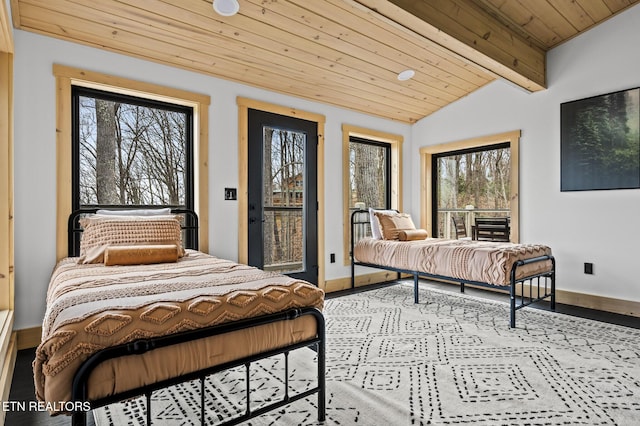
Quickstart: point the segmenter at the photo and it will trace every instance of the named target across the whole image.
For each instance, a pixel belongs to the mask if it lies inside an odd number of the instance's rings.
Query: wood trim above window
[[[57,229],[56,246],[57,260],[67,256],[67,222],[72,206],[72,168],[71,89],[73,85],[86,87],[182,105],[193,108],[194,120],[194,193],[195,210],[199,217],[199,250],[208,253],[209,217],[208,158],[208,111],[210,103],[210,96],[105,74],[53,64],[53,73],[56,78],[56,107],[57,179]]]
[[[482,147],[508,142],[510,146],[511,156],[511,192],[510,196],[511,224],[511,242],[519,242],[519,143],[521,131],[517,130],[503,133],[424,147],[420,148],[421,180],[421,215],[420,219],[421,227],[428,230],[433,229],[432,218],[433,207],[432,203],[433,197],[432,186],[432,155],[440,153]]]

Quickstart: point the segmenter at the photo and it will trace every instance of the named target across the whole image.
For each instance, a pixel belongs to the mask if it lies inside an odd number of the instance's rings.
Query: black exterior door
[[[275,271],[308,281],[317,285],[318,278],[317,227],[317,148],[318,144],[317,123],[292,117],[257,110],[248,109],[248,264],[270,271]]]

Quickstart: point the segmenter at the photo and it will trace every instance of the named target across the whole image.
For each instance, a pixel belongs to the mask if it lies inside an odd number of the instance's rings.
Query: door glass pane
[[[472,152],[446,154],[437,158],[436,196],[437,200],[437,224],[438,238],[456,238],[452,217],[454,216],[465,224],[467,236],[471,236],[473,226],[477,217],[510,217],[510,150],[509,146]]]
[[[263,128],[264,147],[263,182],[263,213],[264,269],[284,273],[302,272],[306,270],[304,249],[305,233],[304,215],[305,181],[304,159],[305,155],[306,134],[301,132],[265,126]]]

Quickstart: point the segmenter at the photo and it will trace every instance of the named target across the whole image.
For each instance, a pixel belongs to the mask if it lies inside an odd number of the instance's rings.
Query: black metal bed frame
[[[107,209],[116,210],[120,209],[125,210],[123,207],[96,207],[84,207],[74,211],[70,215],[68,219],[68,256],[78,256],[80,251],[80,241],[83,230],[79,222],[82,217],[90,214],[94,214],[101,209]],[[177,215],[184,215],[184,220],[181,226],[185,234],[184,243],[186,248],[198,249],[199,245],[198,233],[199,229],[199,222],[197,214],[193,210],[182,208],[172,208],[171,213]],[[136,208],[153,208],[153,206],[140,206]],[[130,207],[125,209],[132,210]]]
[[[555,259],[551,254],[537,257],[516,261],[511,267],[509,288],[510,300],[510,315],[509,328],[516,328],[516,311],[532,304],[550,298],[550,309],[555,311]],[[355,236],[355,226],[369,223],[369,212],[365,210],[356,210],[351,215],[351,236],[350,247],[351,269],[351,288],[355,288],[355,265],[363,266],[397,272],[399,280],[402,274],[407,274],[413,276],[414,296],[414,303],[419,303],[418,281],[420,277],[456,283],[460,284],[460,291],[464,292],[466,284],[505,291],[505,286],[501,286],[478,281],[464,280],[457,278],[386,266],[357,261],[354,256]],[[551,261],[552,266],[550,271],[516,279],[518,268],[528,264],[545,261]],[[358,220],[356,216],[366,214],[367,220]],[[525,295],[525,285],[528,281],[529,285],[529,293]],[[520,285],[520,293],[518,297],[517,286]],[[535,295],[533,290],[534,286],[537,290]],[[540,286],[543,279],[544,287]]]
[[[71,402],[77,410],[71,413],[72,417],[71,422],[74,426],[86,425],[88,412],[80,410],[87,401],[93,409],[142,395],[146,396],[146,417],[147,425],[151,425],[151,396],[153,392],[166,387],[193,380],[200,379],[200,423],[205,426],[205,391],[204,384],[207,376],[231,368],[244,365],[246,370],[246,387],[245,391],[246,407],[245,412],[223,422],[219,426],[235,425],[317,393],[317,411],[318,421],[324,421],[326,414],[326,394],[325,371],[326,358],[325,347],[326,337],[324,316],[318,309],[310,307],[290,309],[286,311],[153,338],[141,339],[128,343],[103,349],[89,357],[80,367],[73,377]],[[137,356],[156,349],[277,322],[294,320],[303,316],[312,316],[316,323],[316,337],[193,372],[95,400],[88,400],[88,382],[93,370],[102,363],[111,359],[127,356]],[[249,373],[251,363],[280,354],[285,356],[284,396],[280,399],[253,410],[251,406]],[[305,348],[313,349],[317,355],[317,386],[294,394],[289,394],[289,352]],[[79,236],[82,230],[78,223],[80,216],[96,212],[97,208],[85,208],[72,213],[69,218],[69,255],[72,256],[79,252]],[[172,209],[172,213],[185,215],[186,219],[183,228],[190,234],[188,248],[197,248],[198,219],[194,211],[182,209]]]
[[[317,336],[311,339],[194,372],[130,390],[96,400],[90,401],[91,409],[97,408],[145,394],[147,426],[151,424],[151,398],[152,392],[166,387],[196,379],[200,379],[200,425],[206,425],[204,382],[207,376],[234,367],[245,365],[246,371],[246,387],[245,391],[246,407],[245,412],[218,425],[235,425],[314,394],[318,395],[317,413],[319,422],[325,420],[326,393],[325,376],[325,329],[324,318],[321,312],[315,308],[303,308],[219,325],[150,339],[143,339],[117,346],[110,347],[97,352],[83,363],[74,376],[72,388],[72,401],[74,407],[82,407],[82,402],[88,401],[88,382],[92,371],[103,362],[117,357],[141,355],[151,350],[262,325],[281,321],[292,320],[309,314],[315,318],[317,327]],[[249,369],[251,363],[280,354],[284,354],[285,360],[284,394],[282,398],[255,410],[251,409]],[[288,383],[289,371],[288,356],[291,351],[304,348],[314,345],[317,352],[317,386],[292,395],[289,394]],[[72,426],[86,425],[86,411],[77,411],[72,414]]]

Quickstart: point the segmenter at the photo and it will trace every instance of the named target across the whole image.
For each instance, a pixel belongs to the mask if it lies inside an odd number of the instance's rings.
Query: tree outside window
[[[265,126],[263,130],[264,149],[263,158],[263,185],[264,209],[263,232],[264,256],[263,262],[265,270],[276,271],[284,273],[299,272],[305,269],[304,260],[304,236],[303,211],[305,190],[304,185],[304,159],[306,142],[306,135],[302,132]]]
[[[391,205],[391,144],[382,142],[377,142],[359,138],[351,137],[349,141],[349,212],[356,211],[356,203],[364,203],[366,208],[389,209]],[[354,237],[356,242],[370,233],[368,226],[364,227],[356,227]]]
[[[380,209],[390,209],[390,195],[391,191],[390,180],[391,144],[371,141],[352,137],[349,143],[349,157],[350,165],[349,172],[350,178],[349,195],[349,208],[354,210],[356,202],[362,202],[365,206]]]
[[[160,206],[193,207],[192,148],[192,108],[78,87],[74,87],[72,93],[74,109],[74,155],[77,172],[74,179],[74,207],[99,206]]]
[[[403,137],[400,135],[382,132],[366,128],[343,124],[342,128],[343,188],[343,259],[344,265],[349,265],[351,258],[351,217],[355,209],[356,203],[363,203],[365,208],[388,209],[402,209],[402,151]],[[354,228],[356,241],[363,237],[370,235],[369,225],[361,225]],[[367,221],[369,216],[364,214],[355,219]]]
[[[469,233],[475,217],[510,217],[511,176],[511,151],[508,143],[475,149],[452,152],[447,152],[435,155],[435,202],[437,214],[437,229],[439,237],[450,238],[455,238],[454,231],[451,226],[451,216],[453,215],[466,223],[467,232]]]

